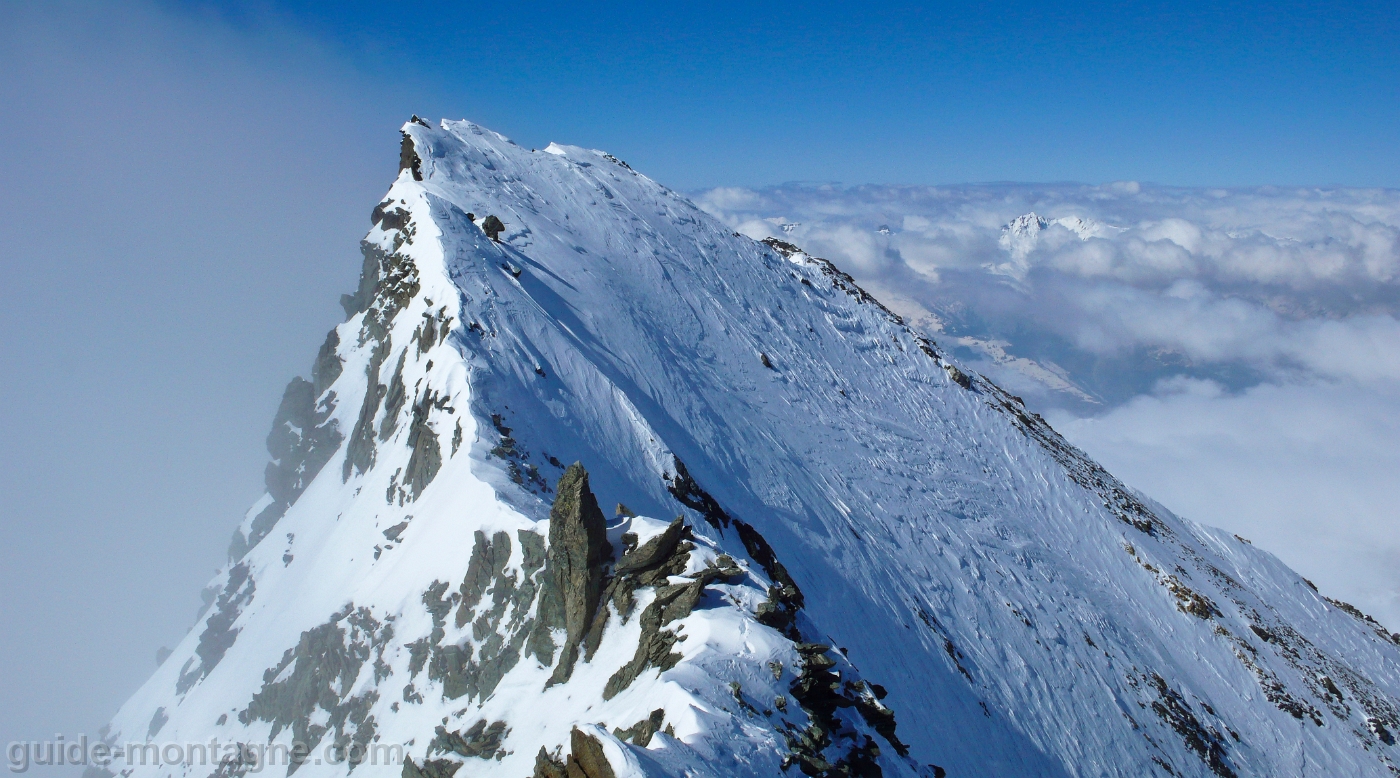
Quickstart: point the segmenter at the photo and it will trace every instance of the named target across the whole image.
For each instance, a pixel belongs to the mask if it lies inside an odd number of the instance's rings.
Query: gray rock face
[[[698,485],[680,459],[673,456],[674,476],[663,476],[668,482],[668,491],[683,505],[699,513],[709,524],[717,529],[729,526],[730,518],[728,514],[711,495]]]
[[[447,759],[425,759],[421,765],[415,763],[412,758],[406,758],[401,773],[401,778],[451,778],[461,768],[462,763]]]
[[[567,772],[564,762],[552,755],[542,746],[536,756],[536,760],[532,778],[567,778]]]
[[[604,566],[613,555],[606,537],[606,520],[589,486],[587,471],[578,462],[568,468],[558,483],[551,513],[544,581],[539,612],[539,626],[531,646],[543,659],[552,658],[553,646],[547,635],[550,629],[562,627],[566,630],[566,641],[551,683],[568,680],[578,653],[578,647],[589,627],[601,599],[604,585]]]
[[[312,378],[314,393],[318,398],[343,372],[343,361],[338,352],[340,343],[337,329],[331,329],[318,352],[317,357],[312,369]]]
[[[430,391],[413,407],[413,419],[408,440],[408,444],[412,451],[404,477],[404,486],[408,488],[413,499],[417,499],[430,482],[434,479],[442,463],[441,448],[436,436],[428,424],[428,415],[434,407],[434,398]]]
[[[537,755],[534,770],[531,778],[615,778],[615,774],[603,751],[601,743],[594,737],[575,728],[571,732],[570,746],[572,752],[562,759],[550,753],[542,747]]]
[[[615,774],[604,753],[601,743],[594,737],[574,728],[571,732],[571,753],[566,763],[567,775],[571,778],[615,778]]]
[[[364,473],[374,464],[376,451],[375,444],[374,421],[387,390],[386,386],[379,383],[379,372],[390,346],[385,335],[385,341],[378,343],[372,351],[366,373],[367,385],[360,413],[347,445],[347,455],[343,465],[342,480],[347,482],[352,473]]]
[[[459,732],[450,732],[443,726],[436,727],[436,735],[428,752],[452,753],[464,757],[474,757],[484,759],[494,759],[501,751],[501,743],[509,733],[509,729],[505,721],[488,722],[484,718],[467,730]]]
[[[485,593],[493,578],[500,576],[508,564],[511,553],[511,540],[506,532],[496,532],[489,541],[484,532],[477,530],[475,534],[475,542],[465,578],[459,589],[461,598],[456,617],[456,626],[460,628],[466,624]]]
[[[645,570],[656,566],[670,557],[675,550],[683,535],[685,528],[684,521],[678,517],[658,536],[652,538],[635,550],[625,555],[615,568],[615,575],[622,575],[630,572]]]
[[[403,379],[403,370],[406,364],[407,348],[401,353],[383,401],[385,411],[380,424],[379,438],[380,442],[387,441],[396,429],[399,415],[407,399],[407,392]]]
[[[414,180],[419,181],[423,180],[421,170],[421,159],[417,153],[411,136],[407,133],[402,133],[402,138],[400,156],[400,171],[407,169],[411,170]]]
[[[183,694],[204,677],[220,662],[226,652],[236,640],[239,630],[234,626],[243,609],[253,598],[256,587],[247,562],[240,562],[229,569],[224,587],[214,604],[215,610],[206,622],[195,651],[196,656],[186,661],[176,685],[177,693]]]
[[[274,459],[265,468],[265,485],[273,501],[254,519],[247,538],[236,534],[230,549],[230,558],[235,561],[269,534],[275,525],[338,449],[343,439],[335,421],[328,418],[334,405],[334,395],[327,395],[326,401],[318,405],[314,384],[298,377],[287,385],[272,428],[266,440],[267,449]]]
[[[650,584],[656,587],[656,597],[639,616],[642,633],[633,659],[614,673],[605,686],[603,698],[609,700],[628,687],[645,670],[653,667],[663,671],[675,666],[681,659],[680,655],[671,651],[678,639],[673,631],[662,629],[672,622],[687,617],[699,603],[705,588],[711,583],[728,579],[743,574],[730,557],[722,555],[710,566],[696,574],[687,584],[667,584],[663,576],[649,577]],[[688,544],[674,547],[673,559],[686,559],[692,546]]]
[[[372,663],[377,680],[391,674],[382,657],[385,648],[393,638],[393,628],[374,619],[368,609],[348,606],[325,623],[302,633],[297,645],[285,652],[279,664],[264,671],[263,686],[237,716],[244,725],[257,721],[272,723],[270,739],[285,728],[291,730],[296,741],[307,744],[313,751],[325,737],[331,736],[337,759],[348,760],[351,745],[363,751],[375,738],[378,726],[369,712],[379,695],[372,689],[353,696],[348,693],[365,663]],[[289,763],[289,776],[305,761],[305,753]]]
[[[340,303],[348,318],[367,310],[373,298],[375,286],[378,280],[382,252],[372,244],[361,241],[362,267],[356,292],[352,294],[342,294]]]
[[[951,380],[964,389],[972,389],[971,379],[958,368],[950,363],[945,365],[945,369]]]
[[[636,745],[644,748],[648,746],[654,734],[661,729],[665,716],[664,707],[652,711],[648,718],[642,720],[627,729],[614,728],[613,734],[621,740],[631,742]]]
[[[156,711],[149,725],[147,735],[148,740],[154,738],[168,721],[168,716],[164,707],[160,707]]]

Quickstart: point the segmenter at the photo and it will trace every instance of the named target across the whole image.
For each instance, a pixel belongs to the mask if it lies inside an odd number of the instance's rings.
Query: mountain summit
[[[1183,520],[1126,488],[997,386],[960,368],[831,264],[775,239],[759,243],[731,232],[683,198],[605,153],[562,145],[534,151],[469,122],[425,123],[404,124],[400,174],[372,215],[358,290],[342,299],[348,318],[328,335],[309,377],[289,383],[268,442],[267,494],[248,511],[196,627],[115,717],[109,743],[240,743],[239,755],[192,767],[112,763],[122,775],[242,776],[265,768],[289,775],[528,776],[1391,776],[1400,774],[1400,640],[1238,537]],[[398,749],[403,765],[374,761]]]

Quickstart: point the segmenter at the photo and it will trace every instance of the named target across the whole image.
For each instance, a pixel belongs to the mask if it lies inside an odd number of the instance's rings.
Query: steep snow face
[[[359,290],[343,300],[349,318],[327,338],[310,381],[293,381],[269,439],[268,495],[250,510],[198,625],[114,720],[110,741],[307,743],[312,753],[286,773],[340,776],[356,768],[337,759],[378,746],[404,747],[404,776],[568,775],[1395,775],[1400,754],[1400,639],[1322,595],[1276,560],[1232,536],[1184,521],[1125,488],[995,385],[964,373],[830,264],[779,241],[760,243],[733,234],[686,201],[605,153],[557,145],[535,152],[468,122],[405,124],[399,177],[374,213]],[[133,775],[212,774],[215,768],[137,766]],[[260,765],[231,760],[217,774],[243,775]]]

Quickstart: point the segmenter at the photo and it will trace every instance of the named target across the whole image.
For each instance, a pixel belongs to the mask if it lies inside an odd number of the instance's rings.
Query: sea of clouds
[[[1131,484],[1188,518],[1232,530],[1275,553],[1333,597],[1351,602],[1400,631],[1400,190],[1289,188],[1219,189],[1163,187],[1121,181],[1100,186],[995,184],[945,187],[793,184],[761,189],[721,188],[695,193],[696,203],[738,231],[757,238],[776,237],[834,261],[878,297],[969,365],[1021,395],[1060,431]]]

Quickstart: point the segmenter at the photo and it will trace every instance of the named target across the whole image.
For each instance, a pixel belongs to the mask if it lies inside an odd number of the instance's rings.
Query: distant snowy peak
[[[1120,232],[1126,229],[1102,223],[1095,220],[1078,216],[1072,216],[1047,219],[1032,212],[1014,219],[1002,228],[1003,236],[1026,237],[1033,237],[1055,225],[1064,227],[1072,232],[1082,240],[1087,240],[1094,237],[1103,237]]]
[[[1002,228],[1003,233],[1018,237],[1038,234],[1041,231],[1047,229],[1050,223],[1047,219],[1032,212],[1015,218]]]
[[[1094,238],[1110,237],[1126,229],[1078,216],[1071,216],[1048,219],[1032,212],[1015,218],[1002,228],[999,243],[1002,249],[1011,254],[1011,262],[989,266],[993,271],[1021,279],[1029,268],[1026,257],[1037,248],[1045,232],[1056,226],[1063,227],[1082,241]]]
[[[1065,227],[1076,234],[1082,240],[1097,237],[1107,237],[1125,231],[1126,228],[1109,225],[1090,219],[1075,216],[1073,217],[1064,217],[1053,220],[1051,224],[1057,224]]]

